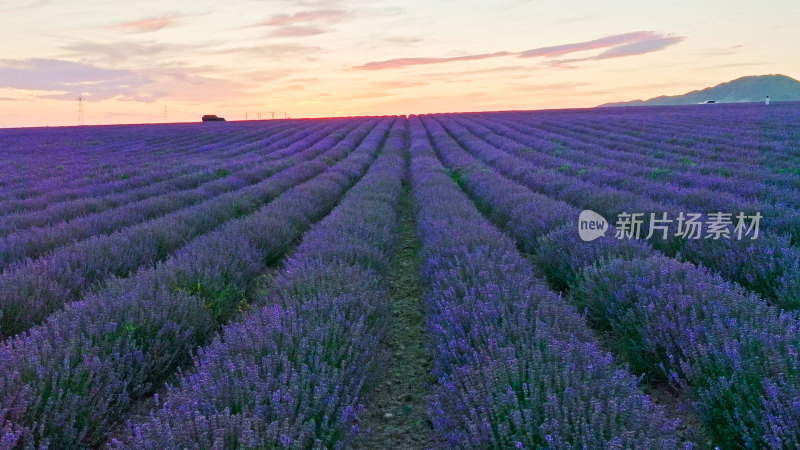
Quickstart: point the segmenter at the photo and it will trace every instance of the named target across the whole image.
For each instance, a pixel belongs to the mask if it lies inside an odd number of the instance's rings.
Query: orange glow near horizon
[[[85,124],[195,122],[204,114],[215,114],[231,120],[244,120],[247,113],[262,113],[262,117],[317,117],[587,107],[604,103],[679,94],[743,76],[779,73],[799,78],[800,58],[796,58],[800,32],[793,19],[800,16],[800,5],[771,0],[756,5],[742,1],[674,2],[659,5],[632,1],[576,2],[501,0],[496,2],[312,0],[288,1],[238,0],[225,5],[209,0],[162,2],[144,0],[131,9],[100,1],[21,0],[0,2],[0,29],[4,30],[4,51],[0,59],[0,127],[76,125],[79,95],[83,97]]]

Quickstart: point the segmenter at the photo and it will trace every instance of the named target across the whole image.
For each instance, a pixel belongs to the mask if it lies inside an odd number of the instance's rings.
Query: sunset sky
[[[607,102],[679,94],[742,76],[780,73],[800,79],[800,1],[681,0],[668,2],[572,0],[313,1],[212,1],[208,0],[113,2],[94,0],[0,0],[0,127],[77,124],[78,95],[83,97],[86,124],[162,122],[167,121],[197,121],[202,114],[217,114],[231,120],[243,120],[246,113],[286,112],[291,117],[402,114],[433,112],[588,107]]]

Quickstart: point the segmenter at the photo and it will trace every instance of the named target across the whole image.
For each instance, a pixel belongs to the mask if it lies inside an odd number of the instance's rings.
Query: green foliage
[[[244,291],[236,286],[231,284],[226,284],[222,286],[213,286],[198,280],[196,284],[192,285],[187,288],[177,288],[178,291],[183,291],[196,296],[204,302],[206,308],[216,323],[225,323],[233,316],[235,312],[245,309],[247,304],[247,300]]]
[[[463,187],[463,173],[461,169],[457,169],[455,170],[447,170],[448,174],[453,181],[458,185],[462,187]]]
[[[216,169],[213,173],[214,178],[218,179],[226,177],[230,175],[230,170],[225,168],[219,168],[221,169]]]
[[[663,180],[668,178],[671,174],[671,169],[653,168],[650,174],[650,178],[654,180]]]

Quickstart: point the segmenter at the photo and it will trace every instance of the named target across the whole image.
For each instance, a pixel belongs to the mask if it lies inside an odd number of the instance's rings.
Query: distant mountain
[[[762,102],[768,94],[772,101],[800,101],[800,81],[784,75],[764,75],[760,76],[747,76],[704,89],[692,91],[682,95],[672,96],[661,96],[650,99],[606,104],[599,106],[630,106],[653,105],[677,105],[696,104],[711,101],[718,103]]]

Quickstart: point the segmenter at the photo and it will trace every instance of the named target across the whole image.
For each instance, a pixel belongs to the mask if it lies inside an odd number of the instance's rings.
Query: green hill
[[[629,106],[652,105],[681,105],[702,103],[711,100],[720,103],[755,102],[762,102],[768,94],[772,101],[800,101],[800,81],[784,75],[763,75],[761,76],[747,76],[704,89],[692,91],[682,95],[672,96],[661,96],[649,99],[605,104],[600,106]]]

